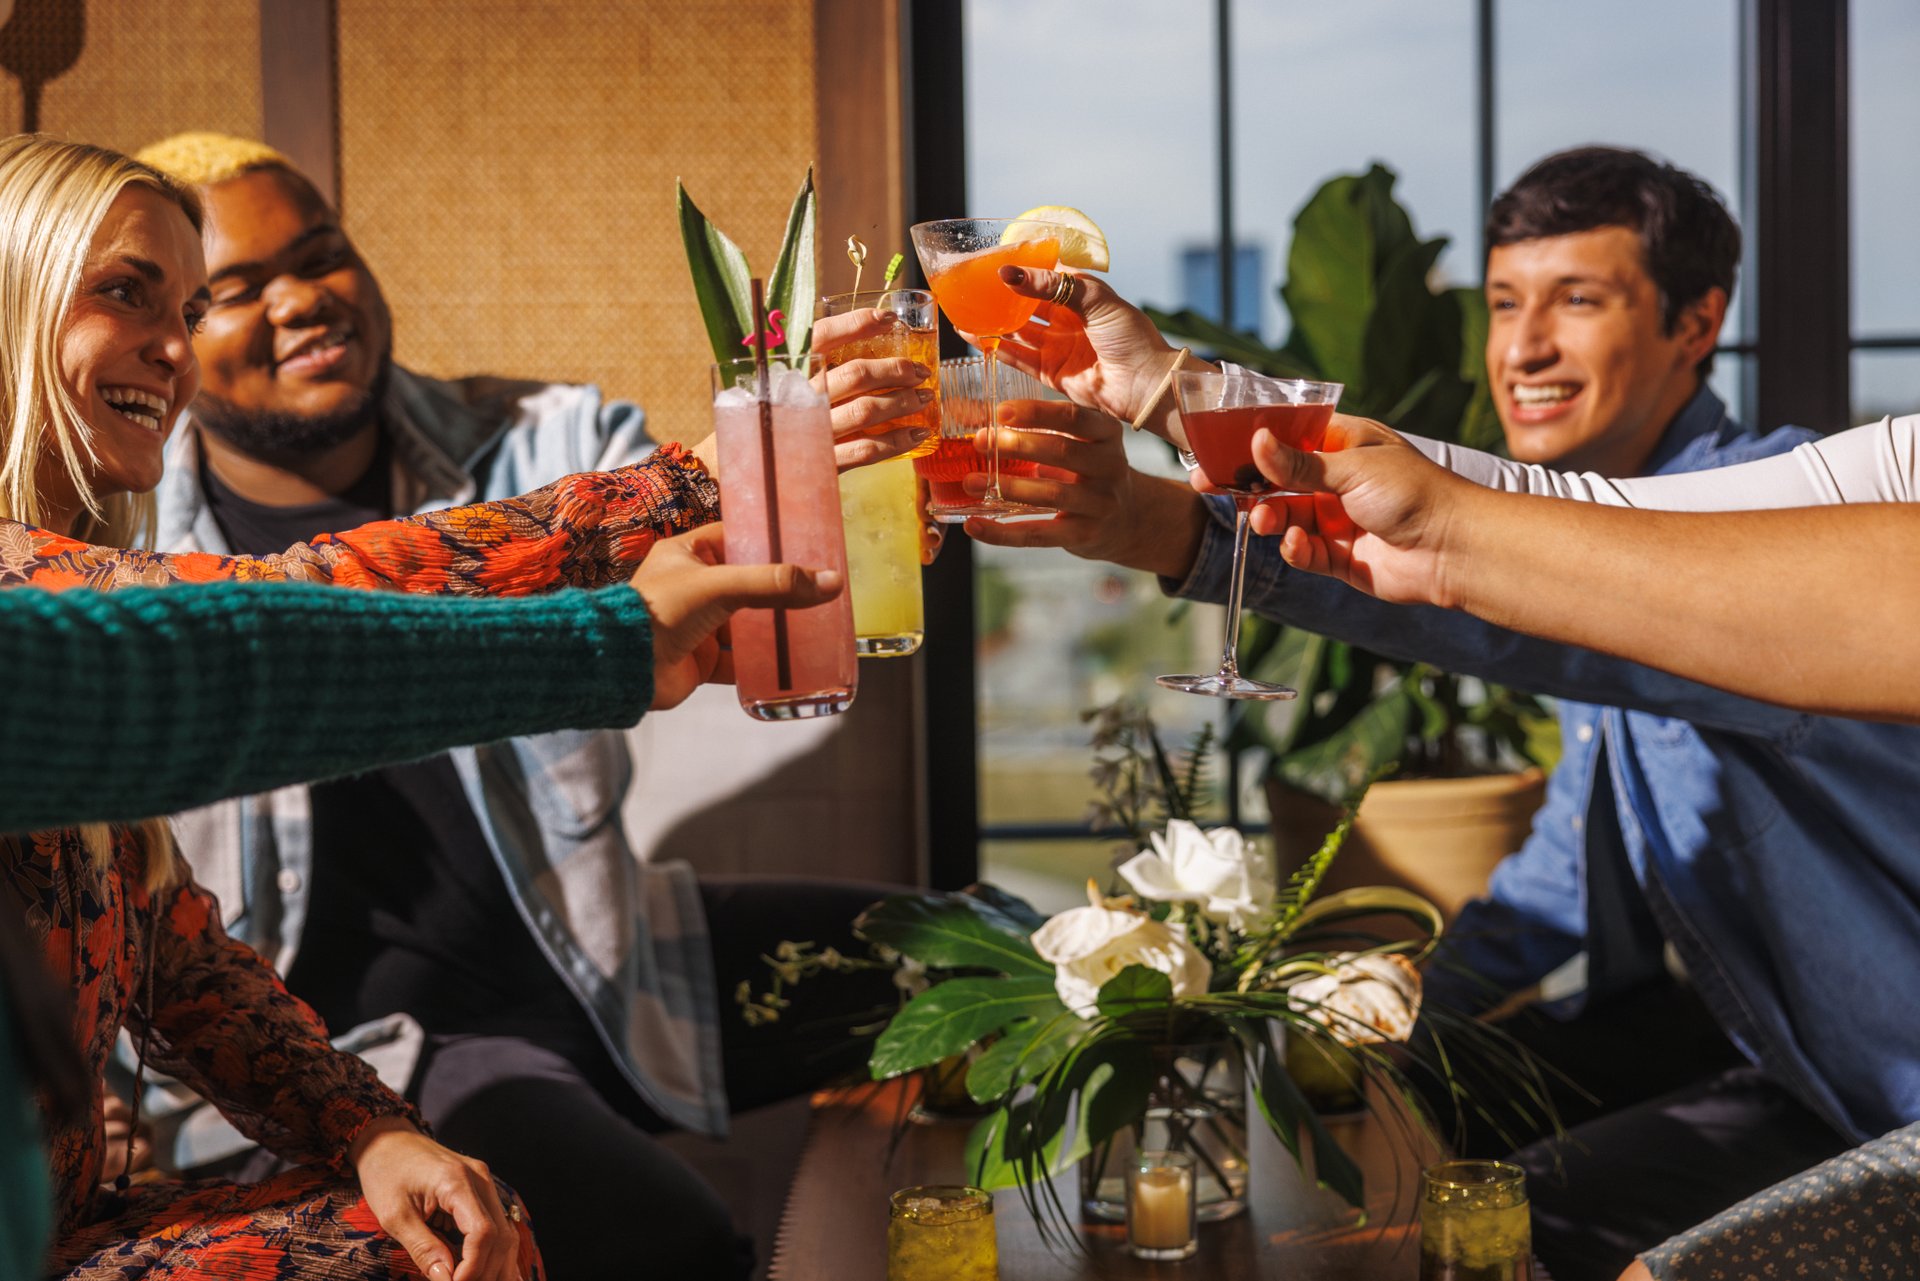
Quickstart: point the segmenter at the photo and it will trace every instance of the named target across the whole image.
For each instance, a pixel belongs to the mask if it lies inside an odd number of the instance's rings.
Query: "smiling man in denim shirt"
[[[1479,1006],[1513,994],[1536,999],[1542,1012],[1507,1024],[1601,1100],[1598,1109],[1569,1100],[1578,1144],[1559,1147],[1564,1180],[1544,1143],[1528,1149],[1537,1251],[1561,1281],[1616,1277],[1638,1251],[1858,1141],[1920,1118],[1920,1039],[1911,1030],[1913,949],[1920,940],[1920,730],[1794,714],[1593,653],[1520,636],[1455,612],[1383,604],[1330,580],[1289,571],[1270,539],[1250,545],[1245,598],[1250,609],[1391,655],[1560,697],[1564,752],[1528,841],[1496,869],[1488,895],[1465,908],[1429,978],[1429,999]],[[1706,470],[1782,453],[1813,436],[1796,428],[1760,435],[1734,422],[1705,382],[1739,261],[1739,232],[1711,189],[1693,176],[1634,152],[1588,147],[1543,159],[1493,205],[1487,230],[1488,370],[1510,450],[1519,460],[1621,477]],[[1005,545],[1050,545],[1158,573],[1169,593],[1223,602],[1231,563],[1232,506],[1117,463],[1113,431],[1094,423],[1085,444],[1025,433],[1002,434],[1002,456],[1028,448],[1101,491],[1058,502],[1067,519],[967,531]],[[1142,320],[1109,313],[1111,293],[1090,282],[1077,292],[1101,387],[1149,387],[1166,365]],[[1032,272],[1026,287],[1044,298],[1055,280]],[[1501,1155],[1497,1141],[1478,1133],[1479,1155]],[[1459,981],[1455,966],[1472,970],[1487,986]],[[1594,608],[1633,609],[1633,601],[1595,601]],[[1123,420],[1139,407],[1101,403]],[[1016,497],[1046,503],[1032,484]]]

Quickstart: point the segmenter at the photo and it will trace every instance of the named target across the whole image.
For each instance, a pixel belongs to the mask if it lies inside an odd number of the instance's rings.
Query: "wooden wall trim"
[[[335,0],[260,0],[260,32],[263,141],[285,153],[337,209],[340,203],[337,74],[337,12]]]
[[[852,269],[844,254],[848,235],[858,234],[871,254],[861,287],[876,280],[893,252],[912,254],[906,239],[905,158],[902,93],[900,16],[898,0],[815,0],[816,96],[821,294],[843,292],[852,286]]]

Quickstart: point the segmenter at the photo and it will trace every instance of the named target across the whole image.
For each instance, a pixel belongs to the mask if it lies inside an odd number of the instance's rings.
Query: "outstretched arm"
[[[1307,496],[1271,500],[1255,517],[1259,533],[1284,533],[1281,552],[1290,566],[1336,577],[1384,600],[1455,607],[1513,629],[1626,657],[1748,696],[1824,713],[1920,722],[1920,683],[1906,678],[1920,659],[1920,510],[1904,504],[1714,514],[1631,511],[1490,490],[1452,476],[1378,424],[1343,419],[1345,449],[1315,456],[1290,449],[1263,432],[1255,456],[1274,483]]]
[[[838,573],[813,575],[792,566],[719,566],[720,525],[665,542],[629,586],[510,600],[462,599],[344,591],[310,585],[234,583],[112,593],[0,590],[0,668],[12,676],[0,709],[0,833],[134,819],[425,756],[458,745],[562,729],[630,726],[651,706],[672,706],[700,680],[730,679],[713,635],[735,607],[818,604],[840,590]]]

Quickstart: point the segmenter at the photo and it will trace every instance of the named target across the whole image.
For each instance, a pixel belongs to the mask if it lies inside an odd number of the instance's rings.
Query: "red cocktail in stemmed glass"
[[[1195,465],[1213,485],[1233,497],[1236,517],[1226,633],[1220,667],[1215,673],[1159,676],[1157,684],[1184,692],[1231,699],[1280,700],[1296,697],[1297,691],[1287,686],[1252,680],[1241,675],[1237,667],[1237,641],[1250,510],[1258,498],[1278,491],[1255,466],[1251,442],[1263,427],[1283,443],[1302,450],[1320,451],[1343,385],[1305,380],[1273,379],[1247,373],[1178,373],[1173,379],[1189,449]]]

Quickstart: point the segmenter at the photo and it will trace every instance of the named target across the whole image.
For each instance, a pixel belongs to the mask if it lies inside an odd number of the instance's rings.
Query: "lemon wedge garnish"
[[[1046,205],[1027,210],[1010,223],[1001,236],[1000,244],[1038,239],[1049,232],[1059,242],[1059,266],[1106,272],[1110,265],[1108,242],[1100,229],[1085,213],[1070,207]],[[1049,225],[1045,228],[1033,226],[1036,222]]]

